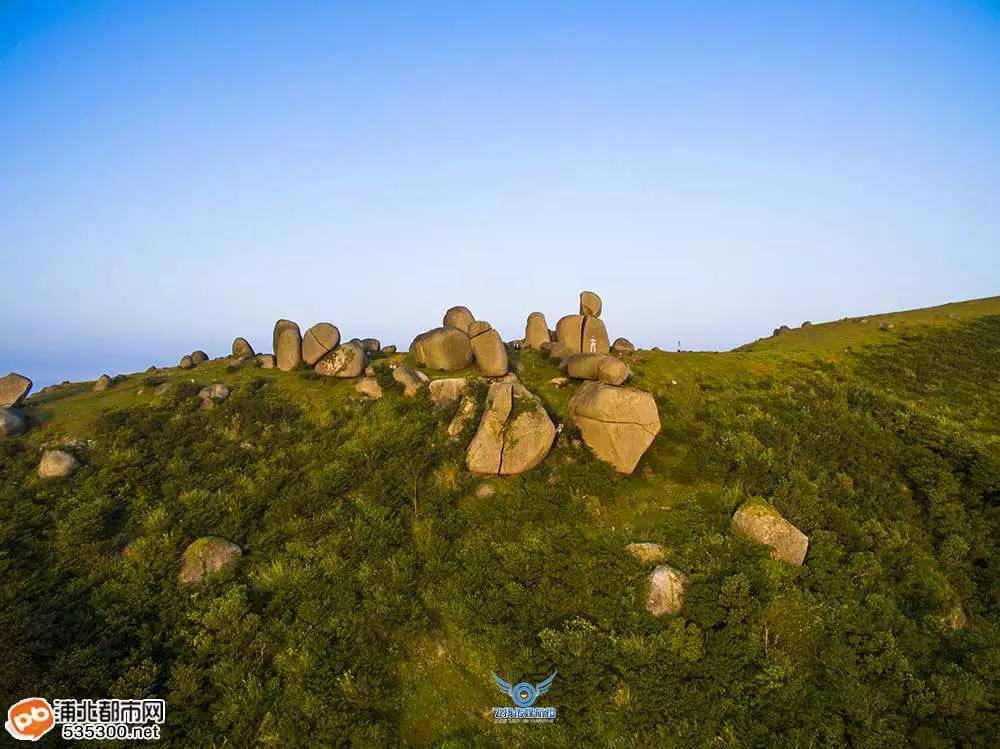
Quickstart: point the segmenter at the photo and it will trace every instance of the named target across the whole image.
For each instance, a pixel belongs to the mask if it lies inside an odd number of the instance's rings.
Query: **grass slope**
[[[0,648],[11,654],[0,678],[0,697],[161,696],[169,701],[166,745],[539,746],[987,746],[1000,727],[1000,559],[995,540],[1000,534],[1000,298],[803,328],[726,353],[639,352],[632,357],[634,384],[655,394],[665,428],[632,476],[620,476],[592,458],[568,423],[549,457],[534,472],[501,480],[472,476],[464,469],[464,444],[444,436],[455,406],[435,411],[425,396],[408,400],[386,378],[387,396],[375,403],[357,401],[351,382],[216,363],[159,373],[174,383],[172,393],[155,397],[145,375],[134,375],[106,393],[92,394],[87,383],[35,395],[30,401],[35,430],[2,444],[0,456],[0,596]],[[730,533],[729,518],[739,503],[754,498],[772,503],[812,539],[805,567],[790,568]],[[643,610],[645,580],[651,568],[623,552],[634,541],[660,542],[692,582],[682,614],[657,620]],[[538,681],[556,669],[560,674],[541,704],[560,708],[552,726],[494,725],[488,708],[505,703],[489,676]],[[188,542],[202,535],[225,535],[246,550],[238,567],[193,593],[176,588],[178,558]],[[43,482],[34,476],[39,448],[69,435],[93,440],[80,472],[65,481]],[[511,358],[554,417],[565,421],[575,385],[559,390],[547,384],[560,370],[531,351]],[[231,399],[209,412],[195,408],[196,389],[217,379],[231,387]],[[959,609],[970,626],[954,631],[948,623]],[[475,494],[483,482],[497,489],[488,499]]]

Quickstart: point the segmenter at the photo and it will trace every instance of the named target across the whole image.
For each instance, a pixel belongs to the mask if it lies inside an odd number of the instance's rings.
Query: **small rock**
[[[683,607],[685,591],[688,579],[683,573],[667,565],[658,565],[649,576],[649,590],[645,609],[654,616],[659,617],[664,615],[678,613]]]
[[[364,371],[364,375],[367,377],[376,377],[377,373],[373,365],[367,365]]]
[[[482,498],[487,498],[492,497],[495,493],[495,489],[492,485],[484,483],[478,486],[475,493],[477,497]]]
[[[398,366],[393,371],[393,379],[404,386],[404,395],[408,397],[414,397],[419,389],[428,382],[429,378],[423,373],[415,369],[404,366]]]
[[[102,392],[112,387],[113,383],[111,377],[106,374],[102,374],[95,382],[92,388],[92,392]]]
[[[659,544],[648,542],[639,542],[637,543],[631,543],[626,546],[626,551],[632,556],[640,561],[650,563],[655,563],[665,561],[667,557],[667,549]]]
[[[805,534],[785,519],[771,506],[758,503],[748,503],[741,506],[733,515],[732,522],[737,532],[749,539],[772,547],[772,557],[800,567],[803,563],[807,552],[809,539]]]
[[[801,326],[803,328],[811,327],[813,324],[812,322],[807,320],[802,323]]]
[[[0,410],[0,437],[14,437],[23,434],[27,429],[27,421],[22,414],[12,408],[2,407]]]
[[[387,355],[394,355],[397,351],[397,347],[394,345],[382,346],[380,353]]]
[[[238,336],[233,342],[232,347],[232,356],[237,359],[248,358],[252,358],[255,354],[254,350],[248,340]]]
[[[382,397],[383,391],[380,385],[375,377],[367,376],[358,381],[354,389],[359,393],[371,399],[378,399]]]
[[[240,547],[228,540],[220,537],[204,537],[196,540],[187,547],[182,555],[179,582],[182,586],[189,586],[198,584],[218,572],[236,563],[242,554]]]
[[[272,354],[258,354],[255,358],[262,369],[270,369],[276,367],[276,357]]]
[[[153,390],[153,396],[161,396],[165,394],[171,390],[172,386],[171,382],[165,382],[156,386]]]
[[[223,383],[215,383],[210,386],[205,387],[198,393],[198,397],[201,401],[204,408],[211,408],[214,404],[221,403],[229,397],[230,393],[229,389]]]
[[[567,377],[556,377],[551,379],[546,383],[558,389],[561,389],[570,383],[570,379]]]
[[[57,478],[66,477],[72,475],[78,467],[79,463],[73,455],[67,452],[59,450],[46,450],[43,454],[38,469],[38,475],[42,478]]]
[[[430,397],[435,406],[441,406],[445,404],[454,402],[464,393],[467,386],[467,380],[464,378],[443,378],[431,381],[428,386]]]

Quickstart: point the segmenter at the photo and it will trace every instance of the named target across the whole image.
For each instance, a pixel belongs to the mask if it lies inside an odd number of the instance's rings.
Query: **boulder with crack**
[[[599,382],[589,381],[581,386],[570,402],[574,420],[581,431],[584,440],[598,458],[609,463],[620,473],[631,473],[660,430],[661,424],[654,398],[650,393],[635,388],[610,386]]]
[[[506,475],[522,473],[538,465],[548,453],[556,435],[556,429],[538,398],[517,382],[499,382],[491,385],[487,394],[486,405],[478,430],[467,450],[467,466],[471,472]]]

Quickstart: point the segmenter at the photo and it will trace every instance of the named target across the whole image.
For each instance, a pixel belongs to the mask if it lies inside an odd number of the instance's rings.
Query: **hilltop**
[[[0,441],[2,527],[0,647],[11,656],[0,680],[0,696],[157,696],[167,700],[168,745],[352,745],[921,746],[984,745],[1000,728],[1000,550],[1000,297],[798,327],[725,353],[623,351],[629,388],[651,394],[663,427],[629,474],[594,456],[574,420],[574,397],[584,387],[543,351],[505,347],[505,365],[561,431],[540,463],[518,476],[481,475],[468,471],[466,450],[480,421],[487,387],[473,383],[481,368],[431,369],[420,350],[372,354],[378,400],[359,395],[354,379],[320,376],[311,368],[282,371],[229,357],[128,376],[95,393],[93,382],[52,387],[25,400],[32,427],[22,436]],[[733,529],[733,512],[745,507],[777,512],[809,539],[803,565],[790,564]],[[554,725],[497,725],[489,708],[509,704],[489,672],[516,683],[558,674],[539,704],[559,708]],[[438,379],[469,378],[478,409],[457,440],[447,437],[461,402],[434,407],[426,386],[407,395],[390,366]],[[182,557],[193,540],[223,538],[239,547],[239,557],[197,587],[177,584]],[[662,565],[683,575],[683,606],[655,616],[647,610],[651,573]],[[41,450],[72,450],[81,466],[67,479],[38,478]],[[197,394],[217,382],[228,394],[209,409]]]

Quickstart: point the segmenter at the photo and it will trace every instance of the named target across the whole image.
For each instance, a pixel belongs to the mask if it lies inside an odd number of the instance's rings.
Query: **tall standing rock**
[[[0,408],[15,407],[20,405],[30,391],[33,383],[30,379],[22,375],[15,373],[11,373],[0,379]]]
[[[661,424],[654,398],[650,393],[633,388],[611,386],[596,382],[586,382],[579,389],[570,402],[575,422],[580,429],[584,440],[598,458],[609,463],[619,472],[631,473],[660,430]]]
[[[524,343],[524,348],[539,350],[542,344],[551,340],[546,320],[542,312],[532,312],[527,319],[525,330]]]
[[[508,373],[508,360],[506,348],[499,334],[487,321],[475,321],[469,327],[470,342],[476,362],[484,376],[491,377],[500,377]]]
[[[559,319],[556,326],[556,341],[564,345],[573,353],[579,353],[583,351],[582,347],[584,316],[578,314],[576,315],[567,315]]]
[[[313,366],[326,354],[334,349],[340,344],[341,336],[339,329],[334,325],[328,322],[320,322],[309,328],[303,337],[302,344],[302,358],[309,366]]]
[[[233,342],[232,347],[232,356],[237,359],[250,358],[254,357],[255,353],[253,348],[247,339],[238,336]]]
[[[295,368],[302,360],[302,339],[299,326],[295,322],[281,318],[275,323],[273,335],[273,346],[277,367],[283,371],[289,371]]]
[[[597,294],[591,291],[582,291],[580,294],[580,314],[586,316],[599,318],[602,311],[602,300]]]
[[[581,345],[581,352],[609,354],[610,350],[610,343],[608,334],[604,322],[598,318],[589,316],[584,318]]]
[[[476,319],[466,306],[454,306],[447,310],[443,318],[443,327],[450,328],[454,328],[466,333],[469,333],[469,327]]]
[[[537,397],[517,382],[498,382],[490,386],[486,401],[486,407],[477,432],[467,450],[467,466],[471,472],[505,475],[522,473],[538,465],[549,452],[556,433],[555,427]]]

